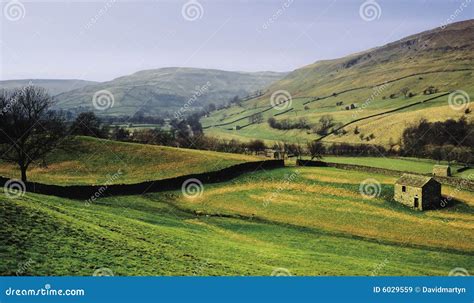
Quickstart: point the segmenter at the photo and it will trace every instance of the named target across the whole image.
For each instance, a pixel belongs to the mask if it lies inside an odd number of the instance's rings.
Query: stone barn
[[[450,166],[446,165],[434,165],[433,170],[432,172],[433,176],[447,177],[450,177],[451,175],[451,170]]]
[[[433,208],[440,204],[441,196],[441,184],[431,177],[419,175],[404,174],[395,182],[394,195],[394,200],[412,208],[419,210],[423,210]]]

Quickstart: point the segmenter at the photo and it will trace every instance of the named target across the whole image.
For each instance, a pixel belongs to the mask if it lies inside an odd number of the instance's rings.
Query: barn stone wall
[[[394,199],[394,200],[412,208],[414,208],[414,199],[416,196],[419,200],[417,209],[422,210],[423,208],[423,200],[422,202],[423,196],[422,189],[417,187],[408,186],[404,186],[406,187],[406,192],[403,192],[402,189],[403,185],[397,184],[395,184]]]

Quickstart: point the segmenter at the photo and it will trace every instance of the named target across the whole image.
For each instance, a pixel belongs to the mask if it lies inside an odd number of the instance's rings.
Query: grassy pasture
[[[48,184],[67,185],[77,185],[113,183],[135,183],[150,180],[155,180],[189,174],[217,170],[242,162],[259,160],[259,158],[243,155],[149,145],[103,140],[87,137],[78,138],[77,146],[74,151],[58,151],[49,156],[47,160],[47,167],[32,166],[28,172],[29,180]],[[19,178],[19,171],[15,165],[0,162],[0,175],[13,178]],[[121,172],[119,178],[112,178],[117,172]]]
[[[328,156],[322,159],[327,162],[361,165],[364,166],[380,168],[424,174],[431,173],[434,165],[438,163],[430,159],[408,158],[396,158],[374,157],[360,157]],[[462,167],[458,165],[451,165],[451,169],[453,176],[457,177],[466,178],[471,174],[474,173],[474,169],[468,169],[461,172],[456,172],[456,170]],[[447,164],[446,162],[442,161],[441,164]]]
[[[282,111],[275,109],[270,110],[263,113],[264,122],[251,125],[239,130],[229,130],[237,126],[248,124],[248,118],[243,120],[223,126],[212,127],[205,129],[206,134],[216,137],[225,138],[231,137],[245,141],[258,138],[268,142],[283,141],[301,143],[315,139],[320,136],[306,130],[298,130],[284,131],[270,128],[267,122],[268,118],[273,117],[278,120],[287,119],[295,121],[302,118],[307,120],[311,124],[316,124],[321,117],[328,114],[334,117],[334,122],[344,124],[357,119],[384,112],[421,101],[451,90],[462,90],[472,97],[474,93],[472,83],[473,71],[450,71],[411,77],[390,83],[377,89],[371,88],[365,88],[334,96],[305,104],[314,97],[330,95],[334,92],[356,87],[361,80],[360,87],[380,83],[383,79],[387,80],[415,72],[411,67],[403,66],[399,68],[393,68],[393,72],[383,76],[375,72],[357,74],[339,75],[340,81],[330,81],[315,85],[320,81],[314,78],[313,89],[309,83],[305,86],[306,79],[298,81],[280,80],[277,84],[291,92],[296,91],[301,92],[301,85],[306,88],[300,93],[292,94],[293,98],[291,104],[292,111],[279,115]],[[399,111],[361,121],[346,127],[347,135],[332,135],[322,140],[329,142],[340,142],[378,144],[387,146],[390,139],[397,141],[406,127],[423,118],[433,121],[443,121],[450,118],[459,118],[464,114],[464,110],[455,110],[448,105],[448,97],[446,96]],[[244,102],[242,107],[235,106],[215,112],[201,120],[203,126],[207,126],[234,121],[260,111],[270,106],[270,94],[262,97]],[[429,61],[422,61],[427,65],[417,65],[418,71],[436,70],[434,62]],[[374,134],[375,138],[369,142],[360,139],[358,134],[353,134],[356,126],[367,136]],[[439,89],[439,93],[427,96],[423,94],[423,90],[431,85]],[[399,92],[406,87],[416,95],[410,98],[405,97]],[[345,106],[356,103],[359,109],[345,110]],[[343,102],[343,106],[336,106],[336,102]],[[468,120],[472,120],[472,115],[467,115]],[[390,98],[393,93],[396,97]],[[317,75],[324,78],[324,75]]]
[[[143,196],[109,197],[87,206],[83,202],[31,194],[12,200],[0,196],[0,214],[3,224],[0,246],[2,260],[0,274],[13,274],[27,261],[26,275],[92,275],[97,268],[108,267],[117,275],[270,275],[276,268],[285,268],[293,275],[446,275],[454,267],[473,268],[473,193],[457,191],[455,197],[464,202],[443,211],[414,212],[389,201],[393,178],[328,168],[285,168],[261,173],[249,174],[223,184],[205,185],[202,198],[190,199],[184,198],[180,191],[150,194]],[[382,185],[381,197],[370,199],[360,196],[358,183],[369,177],[377,179]]]

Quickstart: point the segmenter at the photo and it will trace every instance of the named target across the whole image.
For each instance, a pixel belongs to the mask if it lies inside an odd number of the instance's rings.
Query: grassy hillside
[[[69,91],[82,88],[88,85],[92,85],[98,82],[73,79],[69,80],[55,79],[26,79],[24,80],[10,80],[0,81],[0,89],[9,89],[26,86],[26,85],[30,84],[42,87],[46,89],[52,96],[60,94]]]
[[[283,268],[293,275],[447,275],[454,267],[473,268],[473,233],[472,193],[454,191],[455,197],[464,201],[451,208],[439,211],[413,212],[390,201],[387,197],[392,189],[392,178],[327,168],[285,168],[241,177],[231,182],[205,186],[202,197],[190,200],[184,198],[179,191],[138,196],[104,198],[89,206],[78,201],[28,194],[18,199],[8,200],[4,195],[0,196],[0,219],[3,225],[0,236],[1,275],[14,275],[19,268],[26,268],[23,275],[91,275],[99,268],[109,268],[116,275],[270,275],[276,270]],[[369,177],[377,179],[382,185],[382,196],[374,199],[364,198],[359,192],[359,182]],[[270,204],[263,204],[268,196],[272,197]],[[293,175],[297,175],[288,183],[284,182]],[[454,190],[445,188],[445,193]]]
[[[270,86],[267,94],[260,98],[247,101],[241,106],[214,112],[208,117],[202,119],[202,123],[208,134],[218,137],[231,137],[246,140],[257,138],[272,141],[306,142],[321,137],[310,130],[298,129],[287,131],[270,128],[267,122],[268,118],[273,117],[278,120],[289,120],[294,122],[304,118],[311,126],[315,126],[323,115],[331,115],[334,119],[334,129],[358,119],[378,114],[383,114],[373,118],[368,118],[344,127],[346,134],[330,135],[323,141],[387,145],[390,140],[398,141],[405,127],[423,118],[433,121],[439,121],[462,116],[465,109],[470,107],[468,99],[464,100],[465,106],[458,110],[449,105],[449,92],[456,90],[463,90],[470,96],[474,96],[474,20],[463,22],[452,24],[446,28],[425,32],[376,48],[342,58],[317,62],[297,70]],[[280,90],[288,91],[292,98],[291,102],[287,102],[278,108],[271,105],[271,95]],[[249,125],[248,116],[257,113],[263,113],[263,122]],[[437,93],[425,95],[424,91],[432,85],[437,89]],[[362,130],[363,139],[353,132],[356,126]],[[402,92],[406,88],[411,95],[407,96]],[[467,114],[468,120],[472,120],[472,114]],[[365,139],[372,134],[374,138],[370,140]],[[354,109],[346,110],[353,103]]]
[[[120,184],[141,182],[147,180],[155,180],[189,174],[217,170],[242,162],[259,160],[259,158],[243,155],[186,149],[103,140],[89,137],[80,137],[73,150],[57,151],[46,159],[47,166],[39,165],[31,167],[28,174],[29,180],[50,184],[66,185],[118,183]],[[20,173],[16,166],[0,162],[0,175],[18,178]],[[117,178],[113,178],[114,175],[121,175]]]
[[[141,109],[147,114],[173,113],[187,103],[188,110],[199,109],[210,103],[220,104],[228,101],[236,95],[244,97],[258,90],[262,90],[272,83],[284,77],[286,73],[266,72],[258,72],[252,73],[190,68],[162,68],[158,69],[141,71],[109,81],[89,86],[62,94],[56,97],[58,107],[65,109],[83,109],[93,110],[92,99],[95,93],[102,90],[108,90],[114,96],[114,105],[105,112],[97,110],[97,114],[105,114],[109,115],[122,114],[132,115]]]
[[[433,166],[439,162],[430,159],[408,158],[376,157],[353,157],[329,156],[322,159],[326,162],[360,165],[364,166],[388,169],[393,170],[411,172],[411,173],[428,174],[432,173]],[[451,164],[452,175],[461,178],[466,178],[474,172],[474,169],[464,169],[459,173],[456,169],[465,168],[459,165],[455,165]],[[439,163],[447,165],[447,162],[443,162]]]

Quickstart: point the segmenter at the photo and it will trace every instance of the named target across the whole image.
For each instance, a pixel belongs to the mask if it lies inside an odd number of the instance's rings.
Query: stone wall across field
[[[185,181],[191,179],[197,179],[203,184],[212,183],[216,183],[230,180],[244,173],[252,172],[262,170],[284,167],[284,160],[266,160],[260,161],[241,163],[216,171],[186,175],[177,177],[153,181],[149,181],[133,184],[118,184],[89,186],[85,185],[71,186],[63,186],[43,184],[34,182],[26,182],[26,191],[40,194],[51,195],[67,198],[86,200],[96,197],[123,195],[132,195],[143,194],[149,192],[157,192],[180,189]],[[0,177],[0,186],[3,186],[9,179],[4,177]]]
[[[400,171],[366,166],[351,164],[336,163],[320,161],[297,160],[297,165],[300,166],[325,167],[332,167],[340,169],[362,171],[371,173],[382,174],[391,176],[398,177],[405,173],[413,173],[406,171]],[[460,190],[465,190],[474,191],[474,174],[471,178],[466,178],[468,179],[453,177],[444,177],[438,176],[432,178],[443,184],[451,186],[456,188]],[[430,174],[422,174],[428,176],[433,176]]]

